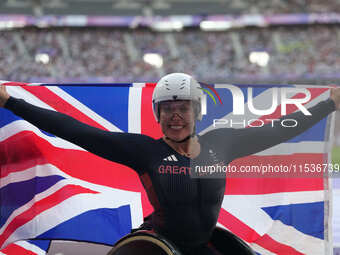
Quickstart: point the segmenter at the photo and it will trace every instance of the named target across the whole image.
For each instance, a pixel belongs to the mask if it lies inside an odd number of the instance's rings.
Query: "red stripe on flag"
[[[305,163],[314,164],[323,164],[325,159],[325,154],[306,154],[298,153],[300,154],[268,156],[250,156],[238,159],[232,162],[231,165],[235,165],[238,170],[245,166],[256,166],[261,167],[270,165],[271,166],[286,166],[290,167],[290,164],[297,166],[296,173],[277,173],[264,175],[260,174],[243,173],[231,174],[227,174],[228,189],[227,187],[225,194],[239,195],[240,194],[244,195],[251,194],[264,194],[282,192],[309,191],[322,190],[324,189],[324,180],[322,174],[300,172],[300,166],[304,167]],[[238,176],[238,178],[228,178],[229,177],[235,177]]]
[[[2,157],[0,163],[2,168],[1,177],[5,177],[12,172],[19,172],[35,166],[49,163],[55,166],[62,171],[71,176],[85,181],[120,189],[134,191],[139,191],[143,189],[136,173],[126,166],[107,160],[88,152],[55,147],[45,140],[30,131],[23,131],[11,137],[0,143],[0,153],[4,152],[7,157]]]
[[[311,191],[323,190],[323,180],[315,178],[259,178],[231,178],[227,180],[227,187],[224,195],[247,195],[266,194],[284,192]]]
[[[37,253],[33,252],[22,247],[13,243],[11,244],[10,244],[3,249],[0,250],[0,252],[4,253],[6,255],[37,255]]]
[[[256,231],[252,229],[247,225],[231,214],[227,211],[225,209],[221,208],[218,220],[218,222],[225,226],[225,227],[238,236],[244,240],[248,242],[253,242],[261,237]]]
[[[85,193],[90,193],[94,194],[98,193],[98,192],[76,185],[67,185],[62,188],[51,195],[33,204],[33,206],[22,213],[16,216],[5,229],[3,233],[0,236],[0,246],[4,245],[3,244],[14,231],[18,228],[22,226],[30,221],[39,214],[46,210],[55,206],[65,200],[75,195]]]
[[[37,165],[50,164],[56,166],[58,169],[71,176],[88,182],[109,187],[136,192],[141,192],[143,215],[145,216],[151,213],[153,209],[147,197],[147,195],[138,177],[137,173],[128,167],[102,158],[88,152],[75,150],[56,148],[42,138],[29,131],[23,131],[11,137],[0,143],[0,154],[8,156],[0,158],[0,164],[1,168],[0,177],[5,177],[11,173],[23,171],[29,168],[35,167]]]
[[[157,83],[145,83],[145,87],[150,88],[155,88],[155,87]]]
[[[108,130],[107,129],[80,111],[72,105],[45,87],[41,86],[23,86],[23,88],[40,99],[41,100],[56,110],[56,111],[64,113],[71,116],[76,119],[85,123],[92,126],[106,130]]]
[[[46,159],[41,155],[42,153],[32,141],[32,132],[28,131],[23,131],[8,138],[0,143],[0,155],[5,155],[2,157],[0,157],[0,178],[6,177],[13,172],[18,172],[39,164],[46,164]]]
[[[304,255],[291,247],[283,244],[276,241],[266,234],[263,236],[261,236],[247,225],[228,212],[222,208],[219,217],[218,221],[232,232],[244,240],[250,243],[255,243],[266,249],[270,251],[275,252],[275,254],[285,255],[289,254],[290,255]]]
[[[265,124],[266,123],[271,123],[271,120],[269,119],[278,119],[282,117],[281,112],[281,103],[272,114],[268,115],[261,116],[258,120],[263,120]],[[311,88],[312,89],[307,89],[309,90],[311,94],[311,98],[309,102],[310,102],[317,97],[328,90],[330,89],[328,88],[319,88],[315,89]],[[290,104],[286,105],[286,113],[287,115],[299,110],[294,104]],[[293,99],[303,98],[306,96],[302,93],[299,93],[294,96],[290,98]],[[308,103],[308,102],[304,104],[302,105],[304,105]]]
[[[254,242],[255,243],[264,248],[276,254],[281,255],[303,255],[305,254],[298,251],[290,246],[280,243],[276,241],[268,235],[266,234]]]
[[[156,121],[153,114],[152,105],[152,95],[154,88],[155,85],[152,83],[147,83],[145,88],[143,88],[142,93],[141,114],[141,121],[142,119],[141,128],[141,133],[152,137],[157,139],[163,136],[162,132],[161,131],[160,126]]]
[[[2,85],[9,86],[25,86],[29,84],[29,83],[20,82],[16,82],[8,81],[10,82],[6,82],[2,83]]]

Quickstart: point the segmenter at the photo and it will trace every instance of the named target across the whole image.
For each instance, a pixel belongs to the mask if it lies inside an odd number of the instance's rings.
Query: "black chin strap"
[[[187,137],[179,141],[172,140],[172,139],[166,136],[165,137],[166,139],[176,143],[182,143],[190,139],[191,138],[195,137],[196,133],[196,126],[195,124],[194,129],[192,134],[187,136]]]
[[[165,139],[169,140],[176,143],[182,143],[190,139],[191,138],[195,137],[196,133],[196,125],[194,125],[193,133],[190,135],[189,135],[185,138],[179,141],[172,140],[172,139],[166,136],[165,135]]]
[[[195,133],[192,134],[183,139],[179,141],[176,141],[166,136],[165,137],[166,139],[176,143],[182,143],[186,141],[195,136]]]

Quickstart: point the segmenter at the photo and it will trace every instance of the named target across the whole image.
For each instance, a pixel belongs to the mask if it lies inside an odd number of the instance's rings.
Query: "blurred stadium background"
[[[340,84],[340,0],[280,0],[266,1],[244,0],[188,0],[182,1],[168,0],[0,0],[0,80],[30,82],[155,82],[163,75],[170,72],[179,71],[194,75],[198,80],[206,82],[217,82],[261,84],[313,84],[317,85]],[[74,254],[79,245],[56,242],[52,246],[49,254]],[[335,129],[333,160],[340,163],[340,115],[338,111]],[[334,224],[340,225],[340,207],[334,211],[335,217]],[[89,245],[81,254],[95,254]],[[104,252],[108,247],[93,246],[96,251],[102,248]],[[336,238],[340,240],[340,233],[335,232]],[[340,249],[335,248],[335,254],[340,254]],[[340,189],[340,182],[334,185]],[[335,243],[335,247],[340,247],[340,243]],[[80,251],[85,246],[79,246]]]

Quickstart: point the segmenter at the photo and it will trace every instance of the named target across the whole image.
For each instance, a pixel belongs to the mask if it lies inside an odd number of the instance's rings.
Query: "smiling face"
[[[195,119],[194,107],[193,106],[192,101],[186,100],[181,100],[177,101],[169,101],[161,102],[159,107],[160,111],[160,123],[163,134],[167,137],[174,141],[180,141],[186,138],[191,135],[194,131]]]

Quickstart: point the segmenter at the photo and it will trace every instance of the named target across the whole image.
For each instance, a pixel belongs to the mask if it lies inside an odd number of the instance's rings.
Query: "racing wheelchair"
[[[167,240],[162,236],[149,230],[138,230],[134,232],[127,235],[120,239],[110,251],[107,255],[183,255],[179,249],[172,243],[168,240]],[[255,252],[241,239],[235,235],[228,231],[219,227],[216,227],[213,232],[211,240],[212,245],[221,253],[224,254],[251,255],[255,255]]]

